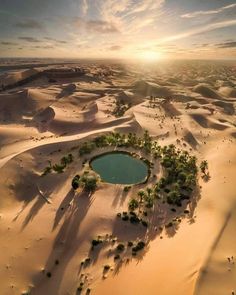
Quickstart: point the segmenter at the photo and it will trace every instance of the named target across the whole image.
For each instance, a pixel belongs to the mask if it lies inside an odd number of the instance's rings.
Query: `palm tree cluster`
[[[49,166],[45,167],[44,172],[43,170],[42,176],[44,176],[54,171],[58,173],[62,173],[67,166],[68,165],[73,162],[73,156],[71,153],[67,155],[62,157],[60,161],[60,163],[55,163],[57,164],[52,165],[51,161],[47,161],[49,162]]]
[[[161,147],[157,141],[153,140],[147,131],[145,131],[142,137],[138,137],[135,133],[122,134],[118,133],[111,133],[97,137],[90,142],[84,142],[79,150],[79,154],[82,155],[90,152],[96,148],[100,148],[108,146],[123,147],[127,148],[131,147],[143,151],[147,154],[151,154],[154,159],[159,159],[163,168],[163,177],[152,187],[138,193],[138,197],[140,205],[137,207],[153,208],[155,199],[161,199],[172,205],[181,206],[183,200],[189,199],[196,185],[197,173],[198,172],[197,165],[197,160],[195,156],[191,156],[187,151],[182,151],[176,148],[173,144],[168,146]],[[130,201],[129,208],[131,211],[137,209],[136,199],[135,198]],[[200,167],[202,172],[205,173],[208,167],[207,162],[203,161]],[[153,164],[146,160],[149,167]]]
[[[92,192],[96,189],[98,180],[96,176],[88,171],[85,171],[82,176],[78,175],[77,175],[72,179],[72,183],[71,184],[73,189],[75,190],[79,188],[80,187],[82,187],[85,191]]]
[[[79,154],[82,155],[91,153],[94,149],[99,148],[110,146],[123,147],[131,147],[136,149],[143,150],[147,153],[149,153],[154,149],[157,144],[157,142],[156,141],[152,141],[152,139],[147,131],[145,131],[143,136],[142,137],[138,137],[135,133],[122,134],[113,132],[106,135],[102,135],[95,138],[89,142],[84,142],[79,148]]]
[[[115,117],[119,117],[123,116],[126,111],[131,107],[131,103],[126,103],[122,100],[118,99],[116,101],[116,105],[112,113]]]
[[[132,212],[138,210],[137,216],[139,220],[143,220],[141,214],[154,207],[155,200],[161,200],[162,202],[166,202],[171,205],[181,206],[183,201],[191,197],[197,183],[197,175],[198,171],[197,164],[197,159],[195,156],[191,156],[188,152],[177,149],[174,145],[170,145],[162,147],[155,141],[152,140],[147,131],[145,131],[143,137],[139,138],[134,134],[129,133],[125,138],[125,141],[122,137],[118,137],[119,139],[118,143],[121,143],[120,139],[124,140],[124,145],[126,146],[130,146],[144,150],[145,153],[150,154],[156,159],[159,159],[163,169],[163,175],[158,182],[154,185],[138,192],[136,197],[132,198],[129,203],[129,211]],[[123,216],[122,220],[129,220],[128,216]]]

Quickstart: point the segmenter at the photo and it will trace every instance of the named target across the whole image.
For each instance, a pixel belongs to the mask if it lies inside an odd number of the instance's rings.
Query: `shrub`
[[[116,260],[120,259],[120,255],[118,254],[114,256],[114,260]]]
[[[148,227],[148,225],[147,221],[142,220],[142,224],[144,227]]]
[[[129,203],[129,210],[133,211],[138,208],[139,204],[139,202],[135,199],[134,198],[130,200]]]
[[[101,135],[101,136],[95,138],[94,141],[95,145],[98,147],[103,147],[107,145],[106,138],[106,136],[105,135]]]
[[[116,250],[120,252],[123,252],[125,248],[124,244],[121,243],[117,245]]]
[[[124,192],[128,192],[131,188],[131,186],[125,186],[124,188]]]
[[[173,226],[173,222],[170,222],[164,227],[168,228]]]
[[[128,241],[127,245],[129,246],[127,247],[132,247],[133,246],[133,242],[132,241]]]
[[[97,238],[98,239],[93,239],[91,243],[92,243],[92,246],[96,246],[102,243],[103,241],[101,239]]]
[[[134,224],[135,223],[139,223],[140,221],[140,219],[135,215],[136,216],[132,215],[130,218],[130,222]]]
[[[45,166],[44,172],[43,170],[42,176],[44,176],[48,174],[52,171],[52,167],[51,166],[47,166],[46,168]]]
[[[145,207],[148,208],[152,208],[154,205],[154,200],[152,196],[147,196],[145,200]]]
[[[72,184],[71,182],[72,187],[74,190],[78,189],[79,185],[80,177],[81,176],[77,175],[72,179]]]
[[[104,267],[104,271],[108,271],[110,269],[110,265],[105,265]]]
[[[128,221],[129,220],[129,216],[127,215],[123,215],[122,218],[123,221]]]
[[[145,246],[146,245],[145,242],[141,241],[137,243],[137,245],[132,248],[132,250],[133,252],[137,252],[143,249]]]
[[[61,158],[61,165],[65,165],[63,166],[66,167],[66,165],[72,163],[73,161],[73,155],[72,154],[68,154],[68,155]]]
[[[64,172],[64,170],[65,166],[63,165],[58,164],[54,164],[52,167],[52,168],[55,172],[60,173]]]
[[[176,205],[181,204],[181,197],[179,193],[180,192],[174,191],[172,191],[168,193],[167,198],[167,203],[170,204]]]
[[[205,160],[201,162],[200,167],[201,172],[202,172],[205,176],[208,169],[208,162]]]
[[[82,156],[85,154],[88,154],[92,152],[92,151],[95,147],[95,143],[93,142],[84,142],[80,148],[79,151],[79,155]]]
[[[95,190],[97,186],[97,178],[93,175],[87,174],[89,173],[84,173],[84,174],[80,179],[80,183],[82,183],[84,188],[86,191],[90,191],[90,192]]]

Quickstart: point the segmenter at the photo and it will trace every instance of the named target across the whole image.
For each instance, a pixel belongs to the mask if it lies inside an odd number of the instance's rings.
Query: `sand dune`
[[[23,116],[31,115],[34,110],[35,110],[36,106],[34,102],[28,95],[28,90],[24,90],[18,92],[14,94],[0,94],[0,116],[2,121],[9,122],[13,121],[17,122],[19,120],[23,119]]]
[[[22,294],[53,295],[78,294],[77,290],[82,274],[87,277],[91,294],[138,295],[172,295],[219,295],[236,293],[234,259],[236,259],[235,234],[236,199],[235,194],[236,149],[235,92],[233,73],[233,65],[222,66],[202,64],[184,65],[166,64],[160,65],[152,71],[134,65],[102,64],[94,62],[83,65],[87,73],[80,77],[60,78],[54,83],[49,83],[48,79],[42,78],[0,93],[0,222],[1,267],[0,272],[1,294],[8,295]],[[199,162],[206,159],[209,164],[210,179],[198,178],[199,186],[192,200],[179,209],[163,203],[153,208],[155,213],[147,229],[117,219],[116,214],[127,210],[128,202],[145,184],[134,185],[127,194],[122,186],[101,182],[92,196],[71,190],[71,181],[75,174],[80,173],[85,161],[92,157],[114,149],[109,147],[94,150],[90,155],[79,156],[78,145],[95,137],[112,132],[143,134],[144,130],[148,130],[151,136],[162,145],[175,144],[179,150],[186,150],[196,156]],[[127,238],[134,240],[139,236],[147,240],[147,248],[136,258],[129,256],[115,263],[112,254],[115,248],[109,244],[91,251],[91,242],[96,236],[110,234],[120,242]],[[68,153],[73,153],[74,161],[61,173],[53,173],[41,178],[42,171],[49,163],[56,164]],[[6,74],[1,77],[6,85],[37,73],[37,69]],[[157,182],[163,173],[158,160],[145,155],[149,160],[159,164],[153,169],[149,184]],[[182,215],[178,224],[169,230],[165,225],[178,211],[187,208],[190,212]],[[114,116],[113,109],[118,101],[130,106],[122,116]],[[92,262],[84,269],[80,263],[89,256]],[[107,263],[112,267],[103,278],[103,268]],[[135,154],[140,151],[131,149]],[[81,294],[86,294],[86,288]]]
[[[133,89],[135,93],[146,96],[150,96],[165,97],[170,97],[172,93],[170,89],[168,87],[160,86],[157,84],[151,82],[147,82],[142,80],[141,81],[137,81],[133,86]]]
[[[223,124],[216,123],[213,121],[209,119],[205,116],[200,114],[193,114],[192,117],[201,127],[206,128],[210,128],[218,130],[224,130],[229,127],[228,126]]]
[[[209,86],[206,84],[200,84],[196,86],[193,89],[193,91],[198,93],[202,95],[203,97],[215,99],[220,99],[220,95]]]
[[[225,96],[231,98],[236,98],[236,89],[232,87],[221,87],[219,90],[220,93]]]

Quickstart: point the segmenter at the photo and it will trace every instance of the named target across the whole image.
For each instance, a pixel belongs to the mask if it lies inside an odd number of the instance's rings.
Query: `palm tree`
[[[201,171],[205,176],[206,174],[207,169],[208,171],[208,162],[205,160],[201,162],[200,167]]]
[[[145,195],[146,195],[144,191],[145,190],[140,190],[138,193],[139,198],[140,198],[139,202],[142,203]]]

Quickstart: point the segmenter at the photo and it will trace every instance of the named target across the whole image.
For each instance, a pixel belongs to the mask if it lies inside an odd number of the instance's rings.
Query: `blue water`
[[[109,183],[118,184],[133,184],[140,183],[146,180],[148,173],[148,166],[144,162],[140,160],[135,158],[128,154],[120,152],[105,154],[96,158],[91,162],[91,166],[94,171],[99,174],[102,180]]]

